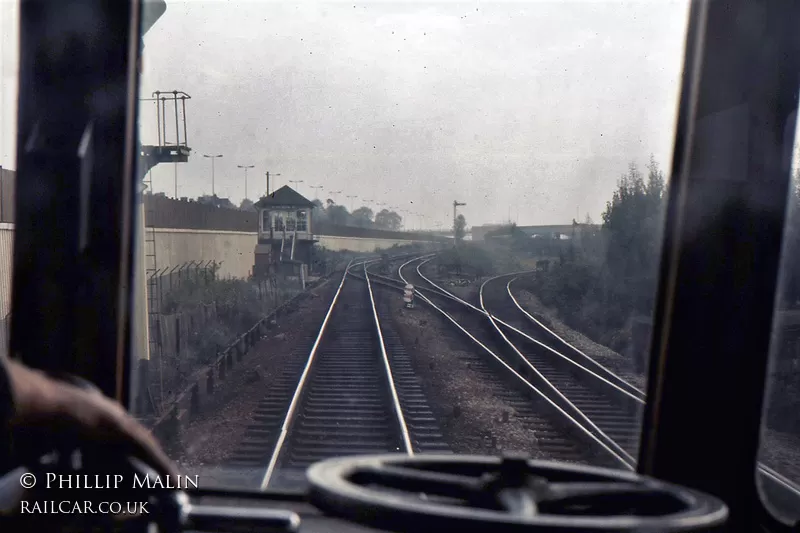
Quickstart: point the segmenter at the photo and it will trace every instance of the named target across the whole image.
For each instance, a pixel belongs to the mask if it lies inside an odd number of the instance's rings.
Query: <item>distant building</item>
[[[204,195],[197,198],[197,202],[203,205],[210,205],[219,208],[236,209],[236,206],[227,198],[222,198],[217,196]]]
[[[255,205],[259,213],[258,243],[255,249],[254,275],[258,277],[273,273],[281,273],[285,275],[306,275],[312,259],[315,240],[313,232],[312,215],[315,204],[288,186],[283,186],[270,195],[261,198]]]
[[[482,241],[486,239],[487,235],[491,238],[495,238],[510,237],[512,231],[524,233],[527,237],[535,239],[545,239],[568,240],[574,238],[579,238],[583,233],[599,231],[600,226],[583,224],[545,225],[533,226],[516,226],[509,224],[485,224],[481,226],[473,226],[471,230],[474,241]]]
[[[485,240],[487,234],[491,233],[495,233],[504,228],[504,226],[500,224],[485,224],[480,226],[472,226],[471,231],[473,240],[477,241],[481,241]]]

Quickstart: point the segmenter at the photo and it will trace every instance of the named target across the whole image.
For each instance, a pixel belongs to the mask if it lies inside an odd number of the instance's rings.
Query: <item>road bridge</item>
[[[580,231],[586,226],[582,224],[575,225],[571,224],[556,224],[554,225],[544,225],[516,226],[516,229],[523,232],[531,237],[557,238],[561,235],[571,237],[573,232]],[[480,226],[473,226],[471,231],[473,240],[482,242],[487,234],[505,228],[510,228],[510,224],[487,224]]]

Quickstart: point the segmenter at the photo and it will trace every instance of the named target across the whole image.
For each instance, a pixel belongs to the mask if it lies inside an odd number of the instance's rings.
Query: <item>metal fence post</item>
[[[164,293],[163,286],[163,278],[169,267],[165,267],[162,272],[161,270],[157,271],[158,276],[157,283],[158,288],[159,314],[162,314]]]
[[[186,274],[185,281],[189,282],[192,281],[192,272],[195,261],[190,261],[186,263],[185,262]]]
[[[173,275],[175,271],[176,270],[180,268],[180,265],[177,265],[171,269],[169,273],[169,287],[170,293],[173,289]]]
[[[210,260],[205,264],[204,269],[204,282],[206,286],[210,285],[210,284],[213,280],[213,273],[210,273],[209,270],[211,267],[212,263],[214,263],[214,260]]]

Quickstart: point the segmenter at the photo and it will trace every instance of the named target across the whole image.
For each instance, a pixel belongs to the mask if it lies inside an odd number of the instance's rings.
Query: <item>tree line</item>
[[[339,225],[389,230],[396,231],[403,228],[403,218],[393,210],[383,209],[376,212],[372,208],[365,206],[360,207],[350,212],[343,206],[335,203],[332,199],[328,199],[325,204],[318,199],[313,201],[316,207],[313,215],[315,221]],[[189,200],[204,205],[209,205],[219,208],[246,211],[255,211],[256,207],[253,201],[249,199],[245,199],[237,206],[227,198],[223,198],[215,195],[201,195],[195,199]],[[166,197],[166,193],[160,192],[153,195]]]
[[[578,237],[569,240],[548,272],[520,280],[548,307],[555,308],[563,322],[597,342],[627,356],[633,367],[637,358],[644,358],[649,351],[649,345],[635,342],[633,331],[636,321],[650,322],[654,308],[667,197],[666,179],[652,157],[644,173],[632,162],[626,174],[622,175],[602,214],[602,227],[583,225]],[[794,415],[800,407],[800,350],[792,343],[787,343],[784,331],[778,331],[774,341],[774,359],[770,375],[772,388],[767,413],[769,427],[798,434],[800,430],[800,420]],[[782,253],[781,286],[778,298],[778,307],[781,312],[800,309],[800,173],[795,172],[789,201]]]
[[[315,221],[339,225],[381,229],[397,231],[403,227],[403,219],[399,214],[392,210],[385,209],[375,212],[372,208],[365,206],[360,207],[349,212],[346,207],[335,203],[332,199],[328,199],[324,205],[319,199],[312,201],[315,205],[314,216]]]
[[[634,163],[630,163],[627,172],[618,179],[616,188],[602,213],[602,227],[595,226],[589,217],[582,225],[573,220],[573,226],[580,230],[567,241],[559,241],[556,246],[541,246],[548,243],[538,243],[538,250],[557,254],[552,268],[546,274],[530,278],[526,283],[545,305],[557,309],[561,318],[566,324],[590,337],[595,341],[621,353],[630,353],[632,348],[631,320],[649,319],[654,305],[666,194],[666,180],[657,162],[652,156],[644,172]]]

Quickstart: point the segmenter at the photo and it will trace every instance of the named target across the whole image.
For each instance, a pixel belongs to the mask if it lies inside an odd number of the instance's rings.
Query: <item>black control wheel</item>
[[[655,531],[664,532],[707,531],[723,525],[729,513],[725,504],[716,498],[688,489],[629,472],[552,462],[534,461],[516,457],[460,456],[456,455],[412,457],[404,455],[380,455],[332,459],[312,465],[307,474],[310,484],[310,501],[322,510],[363,524],[398,531],[489,531],[499,533],[518,531],[587,532],[632,532]]]

